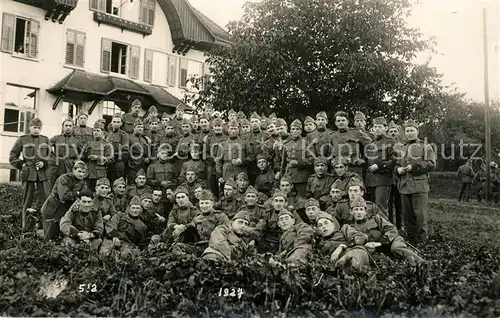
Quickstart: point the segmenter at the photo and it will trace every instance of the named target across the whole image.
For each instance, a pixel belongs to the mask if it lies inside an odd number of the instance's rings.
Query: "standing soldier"
[[[365,133],[367,133],[366,128],[366,117],[364,113],[360,111],[356,111],[354,118],[354,124],[355,128]]]
[[[198,136],[199,130],[200,132],[199,123],[199,118],[197,115],[193,115],[190,119],[191,127],[191,132],[193,135]]]
[[[42,123],[39,118],[35,118],[30,122],[29,129],[29,134],[21,136],[17,139],[10,152],[9,159],[10,164],[19,170],[23,188],[22,217],[22,228],[23,232],[27,228],[28,208],[31,208],[35,187],[37,188],[39,197],[39,204],[43,203],[51,191],[49,177],[47,172],[49,168],[48,161],[50,154],[49,138],[40,134],[42,127]]]
[[[369,200],[376,203],[385,214],[388,214],[388,210],[392,180],[392,175],[394,168],[394,159],[393,146],[395,142],[393,139],[386,136],[387,126],[386,118],[378,117],[373,120],[374,141],[367,145],[365,155],[367,159],[367,171],[365,179],[365,184],[367,188]]]
[[[331,137],[332,131],[327,128],[328,120],[326,113],[323,110],[316,115],[316,124],[317,126],[316,131],[310,134],[311,141],[314,145],[314,150],[316,157],[326,157],[324,158],[330,157],[332,152]]]
[[[276,163],[281,167],[286,166],[285,170],[278,172],[279,179],[283,176],[289,179],[295,187],[298,196],[305,197],[306,195],[306,188],[309,176],[310,176],[313,164],[313,158],[307,148],[307,141],[301,137],[302,131],[302,123],[297,119],[290,124],[290,133],[291,139],[283,145],[283,151],[277,152],[276,155]]]
[[[397,185],[397,176],[396,169],[394,169],[392,175],[392,182],[390,198],[389,203],[389,209],[388,213],[389,217],[389,221],[397,226],[398,230],[402,230],[402,220],[401,197]],[[401,127],[393,122],[389,124],[387,135],[395,140],[395,143],[393,147],[394,154],[402,153],[400,150],[403,145],[400,134]]]
[[[103,137],[104,131],[104,125],[100,122],[94,122],[93,136],[93,140],[88,144],[84,153],[84,157],[88,163],[88,180],[90,189],[95,189],[97,180],[101,178],[106,178],[107,174],[106,166],[113,160],[112,147]]]
[[[460,166],[457,172],[457,176],[461,183],[461,186],[458,199],[458,202],[464,201],[469,202],[472,184],[475,174],[472,167],[472,160],[468,159],[466,163]]]
[[[149,133],[150,131],[150,124],[154,118],[159,119],[158,117],[159,113],[157,109],[153,104],[148,110],[146,115],[144,117],[144,121],[143,119],[145,133]]]
[[[251,136],[251,131],[252,131],[250,123],[246,118],[244,118],[240,120],[240,135],[241,139],[249,141],[249,140]]]
[[[169,114],[165,112],[162,115],[161,120],[161,124],[163,131],[166,127],[167,123],[171,121],[171,118]]]
[[[356,173],[361,176],[363,175],[363,166],[365,162],[362,151],[366,145],[372,142],[372,139],[364,132],[358,129],[352,129],[348,127],[348,115],[344,112],[340,111],[335,114],[335,125],[337,126],[338,130],[332,134],[333,152],[333,156],[339,156],[346,159],[349,167],[349,170]]]
[[[141,120],[137,120],[134,124],[134,133],[129,136],[130,140],[129,159],[128,157],[127,163],[126,176],[128,184],[132,184],[134,182],[137,172],[141,169],[146,169],[146,165],[149,161],[148,147],[149,147],[148,141],[144,135],[144,125]]]
[[[263,135],[261,131],[261,123],[259,115],[255,112],[250,116],[251,131],[248,140],[253,152],[256,157],[263,153],[263,149],[264,139]],[[255,184],[255,180],[259,172],[256,162],[252,162],[249,166],[249,174],[250,184]]]
[[[131,107],[131,112],[129,113],[125,113],[123,116],[123,126],[122,128],[126,133],[131,134],[133,133],[133,126],[136,120],[140,119],[140,118],[139,114],[142,108],[142,106],[141,102],[137,99],[136,99],[132,102]]]
[[[122,120],[121,114],[117,113],[113,116],[111,123],[112,127],[112,131],[108,133],[107,137],[107,141],[112,144],[113,150],[114,159],[112,164],[108,165],[108,169],[107,173],[110,183],[112,183],[117,179],[124,175],[125,167],[125,162],[128,162],[130,140],[129,136],[126,132],[121,129],[123,123]]]
[[[196,136],[196,142],[199,144],[204,145],[212,133],[210,129],[210,119],[204,115],[203,114],[200,118],[199,123],[200,130],[198,134]],[[206,148],[205,151],[206,153]]]
[[[275,122],[276,131],[278,135],[278,137],[272,145],[272,151],[270,157],[273,158],[273,170],[282,174],[285,169],[285,162],[281,160],[283,150],[284,148],[284,144],[288,142],[290,138],[288,131],[288,127],[286,122],[283,118],[278,118]],[[279,176],[275,179],[279,180],[282,176]],[[281,156],[280,158],[277,157]]]
[[[408,141],[402,148],[402,152],[399,157],[401,158],[396,164],[398,176],[398,187],[401,194],[403,215],[405,228],[411,241],[416,242],[414,243],[427,241],[428,199],[428,193],[429,189],[428,180],[428,173],[434,169],[436,165],[436,156],[432,146],[423,141],[418,138],[418,125],[413,120],[409,120],[404,124],[405,134]]]
[[[76,124],[73,131],[73,135],[78,139],[79,139],[81,144],[85,147],[92,139],[92,128],[87,126],[88,114],[82,111],[80,111],[80,112],[76,118]]]
[[[175,166],[176,176],[179,176],[182,168],[183,163],[187,162],[189,159],[190,150],[191,144],[195,143],[196,137],[192,134],[190,120],[186,118],[182,122],[182,127],[181,125],[182,132],[182,136],[179,140],[176,150]]]
[[[215,159],[216,165],[216,171],[220,184],[230,179],[234,179],[241,172],[247,173],[248,165],[255,159],[251,148],[248,142],[241,139],[238,135],[238,123],[235,121],[230,121],[228,127],[228,134],[229,138],[220,143],[217,155]]]
[[[222,195],[222,191],[219,191],[219,186],[216,173],[216,164],[215,160],[217,157],[218,150],[222,142],[228,138],[223,132],[223,121],[219,118],[215,118],[212,122],[212,126],[213,134],[209,135],[206,139],[204,143],[206,157],[207,167],[207,179],[208,185],[217,198]]]
[[[147,136],[150,140],[150,152],[147,157],[155,158],[156,156],[156,151],[158,147],[163,134],[161,131],[161,127],[159,119],[156,117],[154,117],[150,119],[149,126],[149,131],[147,132]]]
[[[63,174],[71,172],[75,161],[79,158],[83,149],[83,145],[81,144],[80,140],[73,136],[73,131],[74,127],[72,118],[66,118],[61,125],[63,130],[61,135],[56,135],[50,139],[50,145],[52,153],[51,168],[51,187],[54,185],[57,178]]]
[[[176,151],[179,140],[177,136],[176,135],[174,124],[171,120],[165,124],[165,129],[163,135],[160,139],[158,148],[156,151],[157,154],[160,150],[160,149],[167,150],[169,156],[172,156],[175,152]],[[153,158],[151,154],[152,151],[147,155]]]
[[[308,142],[312,142],[312,140],[316,137],[317,133],[316,132],[317,130],[317,126],[316,122],[312,117],[308,116],[307,116],[304,121],[304,130],[306,133],[306,138]]]
[[[183,123],[184,115],[184,108],[183,104],[179,104],[176,108],[175,115],[172,119],[171,121],[177,134],[180,135],[182,135],[182,131],[181,127]]]
[[[268,137],[265,141],[263,147],[263,151],[266,156],[271,168],[274,172],[277,172],[277,168],[271,163],[274,163],[274,155],[275,157],[274,149],[274,145],[282,140],[279,134],[275,124],[270,122],[267,126],[267,132],[269,136]],[[283,121],[283,122],[286,127],[286,122]]]

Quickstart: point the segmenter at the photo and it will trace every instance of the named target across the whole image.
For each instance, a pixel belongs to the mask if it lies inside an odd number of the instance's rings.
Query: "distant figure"
[[[459,167],[457,172],[457,176],[461,183],[461,186],[458,199],[459,202],[469,202],[471,192],[471,188],[475,174],[473,170],[471,158],[467,162]]]

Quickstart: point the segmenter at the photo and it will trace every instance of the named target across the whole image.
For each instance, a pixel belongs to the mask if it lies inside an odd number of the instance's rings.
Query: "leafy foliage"
[[[416,114],[423,118],[432,113],[441,89],[440,77],[435,70],[427,65],[417,65],[411,62],[418,52],[431,48],[431,41],[423,39],[419,31],[407,26],[405,20],[411,9],[410,0],[385,1],[381,0],[264,0],[247,4],[241,21],[231,22],[228,27],[234,41],[234,46],[227,48],[219,48],[209,53],[208,59],[213,80],[199,95],[187,96],[198,106],[209,102],[219,109],[234,108],[267,113],[271,108],[284,118],[291,116],[302,118],[322,110],[332,113],[338,110],[362,110],[373,116],[382,115],[405,119]]]
[[[462,314],[477,316],[499,316],[500,305],[490,288],[494,275],[500,264],[494,222],[486,221],[491,215],[466,215],[468,207],[451,209],[445,205],[436,206],[431,220],[432,228],[431,242],[420,251],[430,261],[428,267],[416,268],[404,263],[395,263],[380,255],[375,255],[372,270],[366,274],[353,276],[333,271],[327,259],[315,258],[304,268],[271,267],[267,261],[269,255],[262,257],[250,257],[234,264],[221,264],[202,261],[196,256],[168,254],[161,250],[146,250],[136,260],[127,262],[115,259],[101,259],[84,248],[69,250],[55,244],[19,235],[19,223],[14,223],[15,235],[1,237],[0,266],[0,314],[15,316],[69,315],[74,316],[164,316],[189,315],[274,316],[283,313],[306,316],[345,316],[415,314],[432,316]],[[65,277],[69,284],[56,299],[46,299],[39,294],[40,282],[45,279],[52,280]],[[11,186],[0,186],[0,202],[6,202],[6,196],[18,196],[21,189]],[[218,296],[221,288],[243,288],[242,298]],[[97,284],[97,292],[79,291],[80,284]],[[480,232],[489,235],[489,239],[471,240],[471,236]],[[0,227],[3,231],[12,224],[1,221]],[[13,212],[2,209],[2,214]],[[457,214],[464,213],[457,221]]]

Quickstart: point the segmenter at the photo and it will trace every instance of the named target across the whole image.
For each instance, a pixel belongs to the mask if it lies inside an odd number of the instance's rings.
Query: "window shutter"
[[[137,78],[139,77],[139,73],[140,53],[140,48],[141,47],[132,45],[130,48],[130,61],[129,76],[132,78]]]
[[[28,125],[25,125],[26,120],[27,122],[26,113],[24,111],[20,111],[19,113],[18,128],[18,132],[26,132],[24,131],[29,129],[26,129]]]
[[[1,51],[12,53],[14,52],[14,36],[15,32],[16,18],[14,15],[4,12],[3,15],[2,24]]]
[[[86,37],[85,33],[80,32],[76,32],[76,39],[75,60],[75,65],[79,67],[83,67],[84,65],[85,51],[85,43]]]
[[[102,12],[105,12],[106,6],[106,0],[90,0],[90,10],[94,10]]]
[[[75,32],[71,30],[67,30],[67,36],[66,51],[65,64],[71,65],[74,64],[75,52]]]
[[[105,72],[106,73],[110,72],[111,62],[111,50],[112,44],[111,40],[104,38],[102,38],[101,43],[101,72]]]
[[[98,0],[90,0],[90,10],[97,10],[98,8]]]
[[[154,25],[155,4],[155,0],[141,0],[140,9],[140,22],[144,24],[150,25]]]
[[[153,62],[153,51],[148,49],[145,49],[145,54],[144,73],[144,81],[149,82],[153,81],[152,80]]]
[[[168,85],[170,86],[174,86],[176,85],[177,65],[177,56],[171,55],[169,55],[168,62]]]
[[[180,58],[180,63],[179,82],[179,87],[186,87],[187,81],[188,64],[188,60],[184,58]]]
[[[38,21],[34,20],[30,20],[30,38],[29,53],[29,57],[36,58],[38,54],[39,40],[39,27],[40,25]]]

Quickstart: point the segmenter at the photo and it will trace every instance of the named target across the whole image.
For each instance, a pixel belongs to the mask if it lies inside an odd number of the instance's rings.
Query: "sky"
[[[500,18],[499,0],[419,0],[420,4],[416,5],[408,22],[410,26],[419,28],[425,37],[433,37],[437,43],[435,49],[438,54],[422,53],[415,62],[423,63],[430,58],[430,65],[437,68],[438,72],[443,73],[443,82],[448,85],[453,85],[461,92],[466,93],[468,98],[480,101],[484,100],[483,28],[482,7],[488,6],[487,24],[488,28],[490,98],[495,99],[500,99],[499,79],[498,75],[500,68],[500,56],[498,52],[498,48],[500,37],[498,22]],[[217,23],[224,27],[230,20],[238,20],[244,12],[242,7],[246,0],[189,0],[191,4],[200,10]]]

